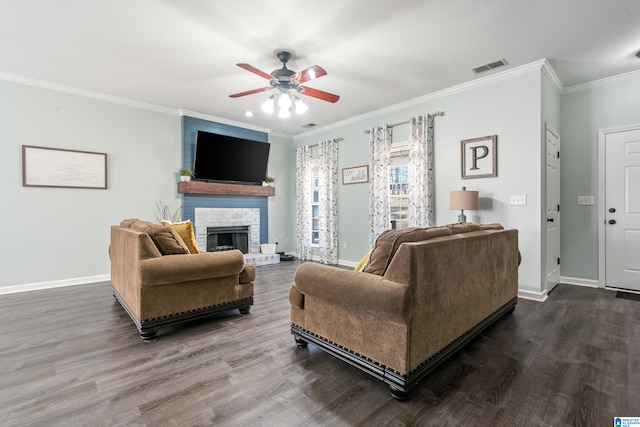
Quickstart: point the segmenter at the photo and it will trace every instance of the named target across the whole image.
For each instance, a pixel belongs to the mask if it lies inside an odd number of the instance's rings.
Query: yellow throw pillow
[[[200,253],[196,240],[192,223],[190,220],[179,222],[174,223],[169,221],[163,220],[161,224],[171,227],[182,239],[188,248],[191,254],[195,254]]]
[[[365,267],[369,260],[370,254],[372,252],[368,252],[367,254],[363,256],[363,257],[353,270],[357,272],[362,271],[363,271],[364,267]]]

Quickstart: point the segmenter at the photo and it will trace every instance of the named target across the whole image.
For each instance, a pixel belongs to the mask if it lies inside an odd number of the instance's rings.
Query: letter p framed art
[[[464,140],[461,141],[461,165],[462,179],[467,179],[493,177],[497,177],[497,135],[483,137]]]

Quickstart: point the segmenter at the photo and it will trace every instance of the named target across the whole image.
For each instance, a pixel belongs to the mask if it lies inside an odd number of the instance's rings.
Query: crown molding
[[[271,129],[233,120],[202,113],[186,110],[181,109],[179,112],[180,116],[187,116],[195,118],[214,122],[218,123],[242,128],[266,133],[270,133]]]
[[[179,115],[179,110],[124,98],[106,94],[63,85],[40,80],[6,73],[0,72],[0,80],[2,80],[55,91],[109,102],[142,109],[173,115]]]
[[[519,67],[517,67],[461,84],[393,105],[376,110],[315,129],[293,136],[294,140],[312,135],[377,117],[410,107],[472,89],[480,87],[530,72],[534,70],[539,70],[548,62],[545,58]]]
[[[288,139],[293,141],[295,136],[290,134],[278,131],[273,131],[268,134],[278,137]]]
[[[570,86],[563,89],[562,94],[578,92],[579,91],[596,88],[629,80],[634,79],[640,78],[640,70],[630,72],[611,77],[604,78],[581,84]]]
[[[548,78],[552,85],[555,90],[560,94],[564,91],[564,87],[562,83],[553,69],[550,63],[545,59],[541,69],[543,74]]]

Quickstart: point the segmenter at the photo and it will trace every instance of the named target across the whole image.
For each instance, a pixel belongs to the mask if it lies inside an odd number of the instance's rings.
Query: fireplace
[[[269,255],[260,253],[260,208],[220,208],[196,207],[194,221],[196,241],[198,245],[202,250],[209,247],[209,240],[213,240],[213,236],[209,237],[211,228],[215,235],[221,229],[225,229],[242,227],[243,234],[245,234],[244,230],[248,229],[247,235],[248,243],[248,250],[241,249],[244,253],[245,262],[250,263],[257,266],[271,264],[275,264],[280,262],[280,254]],[[235,246],[232,237],[231,242],[222,240],[228,238],[216,236],[216,242],[211,246],[218,247]],[[231,231],[231,233],[237,233],[237,231]],[[236,244],[238,239],[236,235]]]
[[[208,230],[211,228],[248,227],[248,249],[247,253],[260,253],[260,209],[254,208],[195,208],[195,221],[194,221],[196,240],[200,248],[207,248]]]
[[[237,249],[241,251],[244,255],[249,252],[249,226],[227,226],[223,227],[207,227],[206,248],[206,252],[216,252]]]

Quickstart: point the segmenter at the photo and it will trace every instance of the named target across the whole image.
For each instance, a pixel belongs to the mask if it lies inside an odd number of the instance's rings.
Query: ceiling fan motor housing
[[[286,65],[293,55],[291,51],[284,50],[276,51],[276,55],[282,63],[282,68],[275,70],[268,74],[246,63],[241,63],[235,64],[240,67],[261,77],[269,80],[270,87],[255,89],[229,95],[230,97],[235,98],[262,92],[273,89],[277,89],[282,93],[287,93],[293,91],[315,98],[334,103],[339,100],[339,96],[334,94],[302,85],[308,81],[324,76],[328,73],[321,67],[317,65],[312,66],[298,73],[287,68]]]
[[[283,64],[282,68],[274,70],[269,74],[275,78],[269,83],[274,87],[278,87],[282,90],[296,89],[299,84],[290,78],[296,73],[286,67],[286,63],[290,60],[292,56],[292,52],[288,51],[279,51],[275,54]]]

